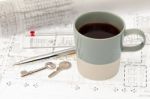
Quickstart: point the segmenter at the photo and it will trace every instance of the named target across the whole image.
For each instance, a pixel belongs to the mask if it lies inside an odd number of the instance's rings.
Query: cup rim
[[[97,40],[106,40],[113,39],[121,35],[125,29],[125,23],[122,18],[115,14],[110,12],[100,11],[91,11],[89,12],[83,13],[76,18],[73,25],[75,31],[77,31],[79,35],[82,35],[80,36],[84,37],[88,39]],[[121,20],[124,26],[123,27],[117,35],[107,38],[94,38],[86,36],[82,34],[77,30],[76,25],[77,20],[83,16],[83,15],[92,14],[93,13],[101,13],[110,14],[116,17]]]

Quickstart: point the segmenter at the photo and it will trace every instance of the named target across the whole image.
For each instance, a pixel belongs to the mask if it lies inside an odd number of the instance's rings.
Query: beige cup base
[[[112,63],[107,64],[103,65],[96,65],[88,63],[84,61],[79,58],[77,58],[77,60],[78,70],[81,75],[89,79],[94,80],[104,80],[109,79],[113,77],[118,73],[120,62],[120,58],[115,61]]]

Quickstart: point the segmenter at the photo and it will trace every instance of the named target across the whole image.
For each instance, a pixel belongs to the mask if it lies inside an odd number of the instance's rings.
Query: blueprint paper
[[[21,22],[23,26],[14,24],[12,16],[8,22],[13,22],[8,26],[6,20],[0,20],[7,24],[0,25],[6,28],[1,27],[0,40],[0,99],[13,99],[17,98],[26,99],[48,99],[52,98],[57,99],[63,98],[62,99],[68,98],[73,99],[91,99],[108,98],[124,99],[128,98],[141,99],[150,98],[150,53],[150,13],[148,10],[150,1],[146,0],[128,0],[100,0],[102,1],[94,0],[82,0],[84,1],[76,0],[65,0],[62,2],[71,2],[71,7],[69,3],[69,8],[70,17],[67,15],[68,18],[64,20],[65,24],[60,20],[61,24],[57,24],[53,25],[46,24],[46,21],[42,21],[43,16],[41,17],[34,16],[38,14],[36,13],[32,16],[26,20],[24,19],[18,19],[26,22]],[[74,46],[74,42],[73,31],[72,27],[74,19],[80,14],[89,11],[94,11],[96,10],[110,11],[117,14],[123,18],[126,24],[126,28],[137,28],[141,29],[145,32],[146,38],[146,43],[145,47],[141,50],[136,52],[123,52],[121,58],[120,69],[117,75],[111,79],[103,81],[95,81],[89,80],[81,76],[77,71],[76,56],[65,56],[60,58],[54,59],[48,59],[18,66],[13,66],[14,63],[18,61],[26,58],[60,50],[68,48]],[[47,76],[53,71],[48,69],[24,78],[20,78],[20,71],[25,70],[31,70],[42,67],[46,62],[51,61],[57,64],[64,60],[69,60],[72,64],[72,68],[68,70],[64,71],[60,73],[55,77],[50,79]],[[44,8],[47,6],[44,6],[44,2],[51,2],[46,0],[15,0],[18,2],[12,1],[15,5],[16,9],[22,2],[31,3],[31,5],[27,5],[33,7],[33,2],[40,1],[40,5]],[[137,36],[132,36],[124,39],[124,44],[133,45],[138,43],[142,40]],[[31,26],[35,26],[34,29],[36,33],[35,37],[30,37],[30,30],[27,26]],[[17,9],[18,12],[33,9],[23,9],[24,7],[21,9]],[[24,29],[20,30],[13,28],[18,26]],[[35,18],[37,21],[37,23],[31,22]],[[3,5],[7,5],[10,1],[8,0],[7,4],[3,2]],[[61,3],[61,0],[51,0],[56,1]],[[11,34],[10,30],[14,32]],[[42,19],[41,20],[36,19],[36,18]],[[55,17],[53,21],[55,23]],[[50,18],[50,16],[45,16]],[[10,10],[8,6],[9,12]],[[71,13],[73,10],[73,14]],[[26,24],[31,23],[28,25]],[[16,32],[21,31],[23,32]],[[42,25],[45,24],[45,26]]]

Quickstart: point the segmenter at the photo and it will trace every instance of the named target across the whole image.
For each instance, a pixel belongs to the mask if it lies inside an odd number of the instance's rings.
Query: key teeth
[[[24,71],[19,72],[21,73],[21,77],[24,77],[28,72],[24,70]]]
[[[25,71],[21,71],[21,74],[26,74],[28,72],[24,70]]]
[[[48,78],[51,78],[55,76],[56,75],[56,71],[54,72],[49,75],[48,74]]]

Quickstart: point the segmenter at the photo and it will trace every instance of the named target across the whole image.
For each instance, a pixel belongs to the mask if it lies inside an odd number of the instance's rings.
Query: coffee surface
[[[88,37],[99,39],[109,38],[114,36],[120,33],[120,31],[114,26],[110,24],[104,23],[89,23],[87,24],[86,24],[81,27],[80,27],[78,31],[82,34]]]

